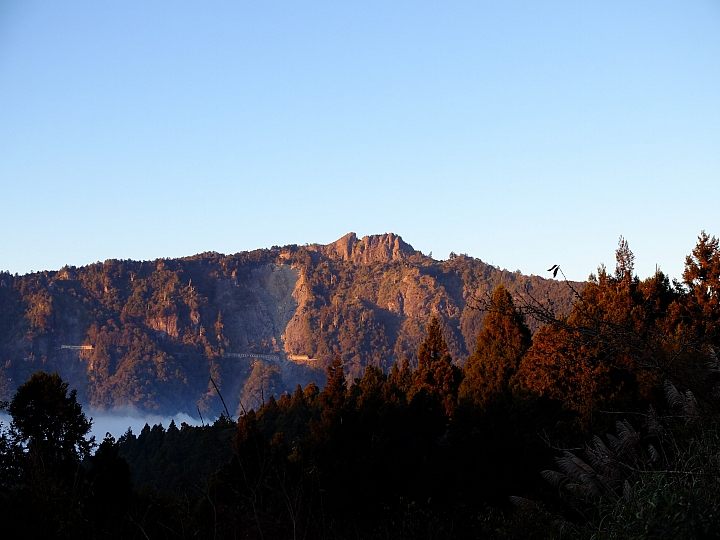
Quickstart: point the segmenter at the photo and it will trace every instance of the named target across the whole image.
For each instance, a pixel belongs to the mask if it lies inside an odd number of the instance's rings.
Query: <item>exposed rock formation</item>
[[[325,246],[319,245],[311,246],[332,259],[348,261],[358,265],[365,265],[378,262],[383,263],[406,260],[418,253],[399,236],[391,233],[367,236],[358,241],[356,234],[351,232],[334,242]]]
[[[0,399],[8,399],[35,369],[56,370],[78,390],[80,399],[96,408],[131,406],[157,411],[193,413],[197,407],[217,414],[223,409],[214,387],[219,387],[229,408],[234,412],[253,390],[280,392],[314,381],[324,382],[323,368],[338,354],[343,358],[349,378],[359,377],[369,363],[388,370],[394,361],[414,358],[431,315],[439,316],[450,352],[456,362],[463,363],[473,348],[484,317],[474,299],[486,297],[501,281],[516,297],[531,289],[535,298],[551,298],[560,309],[569,307],[571,293],[563,284],[500,269],[464,255],[440,262],[423,255],[393,233],[358,238],[353,232],[328,245],[292,246],[228,255],[208,253],[182,259],[166,259],[150,262],[114,261],[17,277],[1,272],[0,303]],[[93,346],[81,354],[60,345]],[[264,388],[261,374],[268,374],[268,387]],[[266,369],[256,366],[258,361],[272,366]]]

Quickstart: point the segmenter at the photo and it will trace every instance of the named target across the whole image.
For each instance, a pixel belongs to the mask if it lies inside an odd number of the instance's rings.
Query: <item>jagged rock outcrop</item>
[[[316,248],[323,254],[333,259],[347,261],[357,264],[365,265],[380,262],[391,262],[408,260],[410,257],[419,253],[408,244],[398,235],[391,233],[366,236],[359,240],[354,232],[351,232],[331,244],[311,246]]]

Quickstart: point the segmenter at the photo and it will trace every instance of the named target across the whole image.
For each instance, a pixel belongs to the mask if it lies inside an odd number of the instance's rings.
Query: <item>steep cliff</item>
[[[317,251],[334,260],[348,261],[358,265],[365,265],[375,263],[388,263],[398,261],[406,261],[417,255],[422,256],[419,252],[415,251],[411,246],[403,241],[401,237],[392,233],[368,236],[358,241],[356,234],[351,232],[329,245],[314,245],[309,248]]]
[[[484,315],[475,305],[501,282],[515,295],[531,293],[538,298],[550,298],[560,310],[569,308],[572,295],[564,284],[497,268],[463,255],[439,262],[417,251],[393,233],[360,238],[351,233],[328,245],[292,246],[227,255],[205,253],[191,257],[148,262],[111,260],[79,268],[66,268],[21,276],[0,275],[0,399],[8,399],[35,369],[56,370],[78,390],[80,399],[94,408],[136,407],[140,409],[167,412],[203,410],[217,414],[224,408],[214,388],[219,388],[231,413],[311,381],[324,383],[324,368],[336,354],[343,358],[349,377],[359,377],[369,363],[386,369],[403,357],[413,360],[431,315],[439,316],[453,359],[461,365],[473,349]]]

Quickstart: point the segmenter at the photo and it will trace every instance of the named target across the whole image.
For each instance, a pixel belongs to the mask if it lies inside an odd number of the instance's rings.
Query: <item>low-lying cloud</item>
[[[99,443],[108,432],[117,439],[130,429],[137,436],[147,423],[150,427],[160,423],[166,430],[173,419],[179,429],[183,423],[194,426],[200,425],[201,421],[185,413],[179,413],[169,416],[149,414],[139,411],[127,410],[109,411],[89,411],[85,414],[93,419],[91,432]]]
[[[151,427],[160,423],[166,430],[173,419],[179,429],[183,423],[194,426],[201,425],[201,421],[185,413],[178,413],[172,416],[148,414],[141,411],[124,409],[113,411],[84,411],[87,417],[92,418],[92,426],[90,435],[94,435],[98,444],[102,441],[108,432],[116,439],[125,434],[129,427],[135,435],[139,435],[146,423]],[[12,419],[4,410],[0,414],[0,422],[4,428],[8,427]],[[209,423],[207,418],[204,423]]]

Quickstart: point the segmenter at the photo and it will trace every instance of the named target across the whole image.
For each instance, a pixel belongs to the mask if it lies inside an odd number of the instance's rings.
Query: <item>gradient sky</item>
[[[328,243],[351,231],[364,235],[395,231],[416,248],[444,260],[451,251],[472,255],[503,268],[547,276],[546,269],[559,262],[570,279],[584,279],[603,262],[613,269],[618,237],[624,234],[636,256],[636,269],[641,278],[653,273],[656,265],[677,278],[701,230],[720,236],[720,1],[531,1],[196,2],[183,1],[69,2],[3,0],[0,4],[0,268],[19,273],[110,259],[176,257],[206,251],[233,252],[284,244]]]

